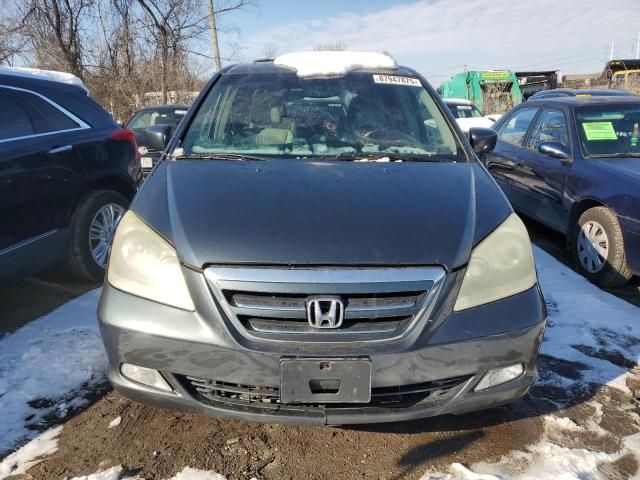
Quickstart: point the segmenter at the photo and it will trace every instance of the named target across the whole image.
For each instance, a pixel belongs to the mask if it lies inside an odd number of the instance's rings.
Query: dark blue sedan
[[[604,286],[624,285],[633,275],[640,275],[640,97],[566,97],[527,101],[508,112],[494,126],[498,133],[498,142],[494,151],[486,155],[486,165],[509,199],[516,210],[566,235],[578,270],[594,283]]]

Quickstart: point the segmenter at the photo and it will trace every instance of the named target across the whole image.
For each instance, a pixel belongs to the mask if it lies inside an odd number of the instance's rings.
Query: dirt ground
[[[407,423],[359,427],[300,427],[240,422],[166,411],[140,405],[112,392],[90,408],[66,423],[61,435],[58,452],[29,472],[33,478],[49,479],[89,474],[113,465],[124,465],[130,473],[149,479],[167,479],[187,466],[222,473],[230,479],[268,478],[273,479],[337,478],[344,479],[381,478],[392,479],[419,478],[428,467],[445,469],[452,462],[472,463],[481,460],[496,460],[514,448],[521,448],[535,441],[542,431],[539,419],[531,416],[530,405],[524,401],[510,408],[459,417],[444,417]],[[121,424],[109,430],[108,423],[121,416]]]
[[[229,479],[419,479],[428,471],[446,471],[454,461],[467,465],[480,461],[496,462],[513,450],[524,450],[539,440],[545,430],[542,415],[549,414],[570,419],[578,425],[588,425],[596,413],[600,416],[597,436],[588,430],[557,433],[556,444],[615,453],[620,449],[624,436],[640,432],[638,399],[617,391],[576,382],[572,388],[563,389],[541,385],[536,385],[525,398],[507,407],[461,416],[447,416],[404,423],[346,427],[300,427],[240,422],[161,410],[131,402],[105,386],[106,394],[87,409],[68,419],[59,438],[59,450],[18,479],[59,479],[94,473],[112,466],[123,465],[126,474],[152,480],[168,479],[187,466],[221,473]],[[25,318],[34,318],[69,298],[89,289],[90,285],[63,286],[55,295],[40,292],[40,283],[37,279],[16,288],[17,296],[11,297],[12,305]],[[630,478],[638,468],[635,458],[625,456],[614,462],[599,465],[604,479],[614,480]],[[546,250],[566,262],[562,239],[537,224],[530,224],[533,239]],[[579,379],[580,365],[542,356],[540,360],[540,374],[551,373],[570,379]],[[637,283],[613,293],[640,305],[640,287]],[[637,382],[629,386],[635,397],[640,397],[640,371]],[[31,288],[38,290],[38,302],[26,302]],[[603,411],[595,412],[594,399],[601,402]],[[622,362],[629,369],[628,360],[612,358],[611,363]],[[110,429],[108,424],[120,416],[121,422]]]
[[[428,471],[446,471],[453,462],[469,465],[479,461],[496,462],[513,450],[523,450],[538,441],[543,431],[542,415],[550,413],[559,418],[567,418],[579,426],[586,426],[593,422],[598,402],[603,406],[597,435],[590,431],[557,431],[551,438],[558,445],[614,454],[620,449],[625,436],[640,432],[637,420],[640,407],[639,401],[613,389],[604,388],[597,390],[576,383],[576,388],[565,390],[549,387],[537,386],[523,399],[507,407],[460,416],[446,416],[403,423],[362,426],[327,427],[302,427],[240,422],[157,409],[133,402],[112,391],[89,408],[66,422],[59,439],[59,451],[17,479],[59,479],[91,474],[118,465],[124,466],[126,473],[151,480],[168,479],[187,466],[223,474],[229,479],[419,479]],[[637,459],[627,456],[610,463],[603,462],[599,467],[604,479],[615,480],[629,479],[638,469]],[[576,373],[576,366],[542,357],[540,371],[570,375]],[[640,374],[636,384],[630,386],[632,390],[640,391]],[[109,429],[110,422],[120,417],[120,424]],[[509,467],[518,470],[517,462]]]

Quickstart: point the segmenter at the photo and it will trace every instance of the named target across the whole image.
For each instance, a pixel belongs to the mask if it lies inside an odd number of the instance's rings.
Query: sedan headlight
[[[107,273],[108,282],[114,287],[128,293],[182,309],[191,311],[195,309],[184,278],[176,250],[148,226],[132,211],[128,211],[123,217],[119,224],[114,237]]]
[[[495,301],[528,290],[536,284],[537,280],[535,267],[530,240],[525,226],[518,216],[514,212],[495,230],[473,249],[461,288],[453,310],[458,311]]]

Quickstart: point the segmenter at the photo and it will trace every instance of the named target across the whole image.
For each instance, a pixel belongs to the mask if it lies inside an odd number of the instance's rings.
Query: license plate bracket
[[[367,358],[331,359],[317,359],[280,359],[280,366],[281,383],[280,388],[280,403],[369,403],[371,398],[371,361]]]

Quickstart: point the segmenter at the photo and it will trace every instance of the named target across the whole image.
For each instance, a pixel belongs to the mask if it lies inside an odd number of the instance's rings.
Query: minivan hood
[[[142,218],[174,244],[183,262],[199,268],[211,264],[310,265],[442,265],[451,270],[467,263],[472,247],[505,219],[511,210],[506,200],[484,168],[474,163],[433,163],[415,162],[393,163],[323,162],[285,159],[261,161],[216,160],[184,160],[163,162],[145,184],[132,207]]]

